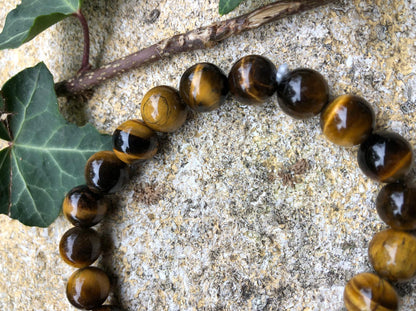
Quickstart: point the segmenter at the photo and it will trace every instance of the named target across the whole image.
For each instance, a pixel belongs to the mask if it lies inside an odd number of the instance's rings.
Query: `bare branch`
[[[216,23],[180,34],[174,36],[163,40],[158,43],[122,58],[114,61],[99,68],[91,70],[80,71],[77,76],[68,80],[57,83],[55,87],[58,96],[67,96],[79,94],[90,89],[106,80],[126,71],[136,68],[145,64],[151,63],[174,54],[195,50],[209,48],[232,36],[245,31],[251,30],[284,17],[304,12],[311,9],[330,3],[336,2],[336,0],[308,0],[288,1],[278,0],[278,1],[255,10],[247,14]]]

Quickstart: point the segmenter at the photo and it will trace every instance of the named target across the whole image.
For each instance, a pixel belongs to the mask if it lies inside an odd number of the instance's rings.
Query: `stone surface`
[[[110,273],[114,286],[110,301],[117,302],[129,310],[343,310],[342,296],[345,284],[355,274],[372,271],[367,254],[368,244],[374,234],[386,227],[377,216],[374,202],[381,185],[369,180],[360,172],[356,162],[357,148],[341,148],[326,141],[320,130],[318,117],[305,121],[294,120],[282,113],[274,98],[259,107],[241,105],[230,99],[219,110],[204,114],[191,113],[185,125],[175,133],[161,136],[161,150],[154,158],[139,166],[130,183],[116,198],[117,206],[97,229],[106,236],[107,250],[97,264]],[[333,96],[348,93],[356,94],[366,99],[376,111],[377,128],[394,130],[416,145],[416,40],[416,0],[364,1],[354,0],[343,2],[283,20],[233,38],[212,49],[175,56],[125,74],[99,86],[86,104],[61,100],[62,110],[70,120],[91,122],[101,130],[110,133],[124,120],[140,117],[140,101],[148,89],[160,84],[178,86],[182,72],[194,63],[205,61],[215,63],[227,73],[236,60],[247,54],[263,54],[276,64],[287,63],[290,68],[307,67],[320,71],[327,79]],[[0,310],[73,310],[65,296],[65,285],[73,270],[59,258],[58,247],[60,238],[71,225],[61,216],[47,229],[28,228],[2,214],[0,221]],[[103,64],[172,35],[224,18],[217,14],[218,1],[188,0],[136,1],[124,0],[85,1],[85,14],[91,26],[93,66]],[[44,60],[57,81],[73,76],[80,64],[82,45],[80,29],[75,19],[66,19],[19,49],[0,51],[0,85],[24,68]],[[398,286],[402,310],[416,309],[416,280]],[[268,1],[247,1],[229,16],[244,14]],[[3,1],[0,10],[0,28],[7,14],[19,1]],[[160,10],[160,16],[152,23],[148,19],[153,9]]]

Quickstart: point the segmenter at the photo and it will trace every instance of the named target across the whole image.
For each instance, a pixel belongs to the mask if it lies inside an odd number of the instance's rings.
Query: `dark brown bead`
[[[276,68],[272,62],[263,56],[255,55],[250,55],[242,58],[233,65],[228,77],[228,81],[230,92],[239,102],[246,104],[259,104],[264,102],[270,98],[275,93],[277,84],[276,81]]]
[[[134,163],[136,161],[150,158],[156,154],[158,147],[157,138],[155,132],[148,127],[143,121],[137,120],[128,120],[117,127],[113,134],[113,150],[115,154],[119,159],[128,164]]]
[[[405,281],[413,278],[416,274],[416,237],[412,234],[405,231],[401,231],[393,229],[388,229],[375,234],[369,246],[369,255],[370,261],[378,275],[393,282],[398,281]]]
[[[141,104],[141,114],[144,122],[153,130],[161,132],[173,132],[183,125],[187,117],[187,110],[186,106],[181,99],[177,90],[168,86],[157,86],[148,91],[145,95]]]
[[[220,68],[210,63],[198,63],[187,69],[181,77],[179,91],[184,102],[192,109],[199,112],[209,112],[221,106],[225,101],[226,96],[228,92],[228,83],[227,78]]]
[[[338,97],[326,106],[325,107],[321,114],[320,122],[323,133],[327,139],[336,144],[348,147],[362,143],[371,133],[373,131],[375,124],[375,116],[372,108],[365,100],[357,96],[351,95],[343,95]]]
[[[98,234],[95,230],[89,228],[85,228],[73,227],[66,232],[62,237],[59,246],[59,251],[62,258],[66,263],[74,267],[81,268],[86,267],[90,265],[98,258],[101,253],[101,242],[100,238]]]
[[[66,291],[67,297],[71,304],[80,309],[91,309],[99,306],[106,300],[110,290],[110,281],[105,272],[98,268],[94,267],[87,267],[75,271],[70,277],[68,281]]]
[[[87,185],[82,185],[74,188],[66,195],[62,206],[64,215],[73,225],[81,227],[89,227],[93,226],[102,220],[106,213],[110,205],[109,201],[100,194],[92,190]]]
[[[390,132],[380,132],[371,134],[360,146],[358,153],[358,162],[359,166],[364,173],[371,178],[378,181],[391,183],[402,178],[409,172],[413,163],[413,154],[411,146],[403,137],[398,134]]]
[[[299,119],[307,119],[319,114],[328,101],[329,93],[327,82],[321,74],[314,70],[301,68],[289,72],[283,77],[277,88],[278,100],[279,105],[284,112],[294,118]]]
[[[344,303],[348,311],[389,311],[398,310],[398,297],[393,287],[386,281],[371,273],[362,273],[353,277],[347,284],[344,290]]]
[[[111,151],[100,151],[91,156],[88,160],[85,167],[85,177],[87,185],[103,193],[112,193],[121,189],[128,179],[128,166],[123,162]]]

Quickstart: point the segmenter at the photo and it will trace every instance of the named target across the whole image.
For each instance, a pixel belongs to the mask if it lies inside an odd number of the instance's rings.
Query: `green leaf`
[[[80,128],[72,124],[67,123],[58,111],[53,79],[45,64],[41,63],[34,67],[26,69],[9,80],[3,87],[2,91],[5,101],[5,110],[12,113],[9,118],[10,130],[13,136],[12,146],[0,152],[0,213],[7,214],[12,217],[27,225],[45,227],[52,223],[59,213],[64,195],[73,187],[85,183],[83,176],[85,164],[90,155],[100,150],[112,148],[111,135],[102,135],[93,127],[89,125]]]
[[[10,139],[8,132],[6,128],[6,124],[4,123],[7,115],[4,111],[4,101],[0,92],[0,150],[3,150],[1,140],[4,140],[9,141]]]
[[[16,48],[32,39],[37,35],[49,27],[76,12],[80,9],[83,0],[22,0],[22,3],[19,5],[7,15],[5,25],[3,30],[0,34],[0,49]]]
[[[220,0],[219,5],[219,13],[220,15],[224,15],[230,12],[235,9],[238,5],[244,1],[245,0]]]

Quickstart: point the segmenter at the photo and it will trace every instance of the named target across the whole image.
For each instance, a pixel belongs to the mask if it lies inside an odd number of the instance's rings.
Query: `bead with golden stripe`
[[[319,114],[328,101],[329,95],[329,91],[327,83],[324,77],[317,71],[310,69],[300,68],[289,72],[285,75],[283,77],[277,88],[278,99],[278,103],[283,112],[296,119],[307,119]]]
[[[410,171],[413,163],[413,154],[411,145],[403,137],[396,133],[390,132],[378,132],[370,135],[360,146],[357,157],[359,166],[364,173],[369,177],[375,180],[383,182],[393,182],[402,178]]]
[[[59,251],[62,258],[66,263],[74,267],[81,268],[91,265],[99,256],[101,253],[101,242],[100,237],[97,232],[93,229],[89,228],[84,228],[74,227],[65,232],[60,241],[59,247]]]
[[[66,291],[67,297],[71,304],[80,309],[87,309],[89,310],[98,307],[106,300],[110,290],[110,280],[106,273],[102,270],[96,267],[87,267],[75,271],[70,277],[67,284]]]
[[[208,112],[214,110],[219,107],[225,102],[226,96],[228,93],[228,83],[227,78],[220,68],[210,63],[198,63],[187,69],[181,77],[179,91],[181,97],[186,104],[192,109],[199,112]]]
[[[374,269],[380,277],[387,279],[393,282],[410,280],[412,278],[416,275],[416,237],[412,234],[405,231],[401,231],[393,229],[387,229],[375,234],[369,245],[369,258]]]
[[[122,161],[128,164],[131,164],[139,160],[147,159],[152,157],[157,153],[158,145],[157,138],[155,132],[151,129],[141,120],[128,120],[117,127],[113,134],[113,150],[116,156]]]
[[[346,285],[344,291],[344,302],[345,306],[348,311],[391,311],[398,310],[398,297],[393,287],[386,281],[385,281],[376,275],[371,273],[362,273],[353,277]]]
[[[95,191],[92,191],[87,185],[82,185],[73,188],[65,197],[62,207],[63,213],[66,217],[73,225],[81,227],[89,227],[93,226],[102,220],[106,213],[110,205],[109,201],[101,194]]]
[[[256,55],[248,55],[238,60],[232,67],[228,76],[229,89],[232,96],[240,102],[246,104],[259,104],[264,102],[270,98],[275,93],[277,85],[276,78],[276,68],[270,60],[262,56]]]
[[[148,91],[143,98],[141,105],[141,113],[143,121],[153,130],[161,132],[173,132],[183,125],[187,117],[187,107],[181,99],[177,90],[171,87],[162,85],[163,86],[157,86]]]
[[[372,108],[365,100],[360,97],[352,95],[343,95],[338,97],[326,106],[321,113],[320,123],[323,133],[327,139],[336,144],[348,147],[362,143],[371,133],[373,131],[375,124],[375,116]]]

